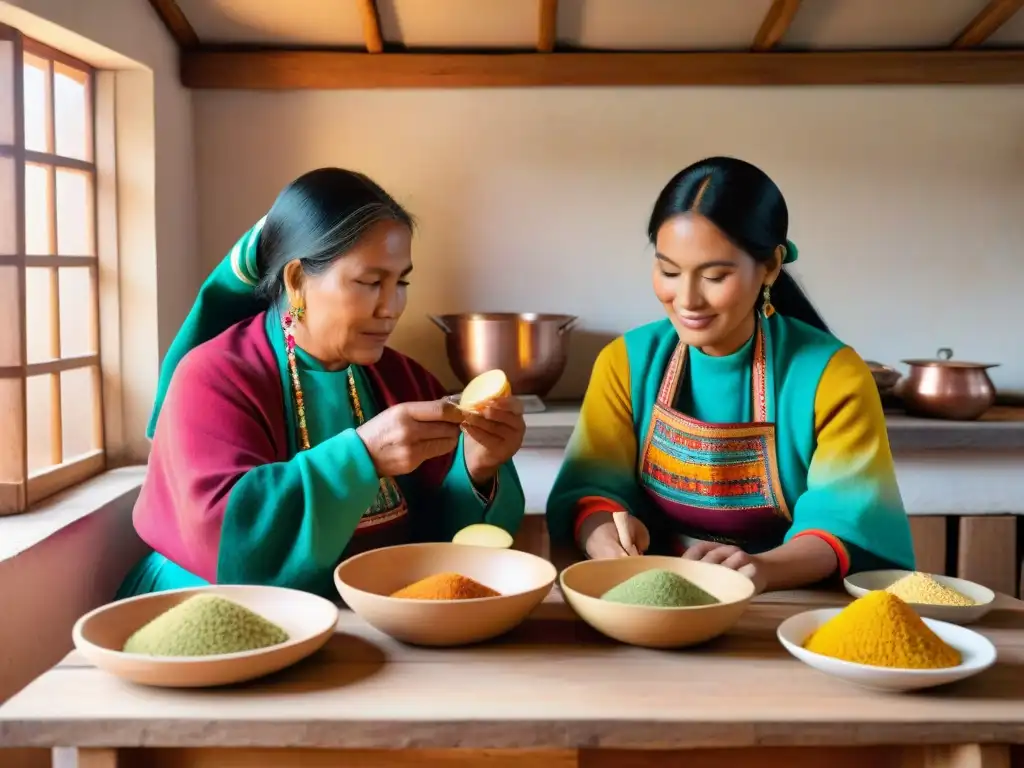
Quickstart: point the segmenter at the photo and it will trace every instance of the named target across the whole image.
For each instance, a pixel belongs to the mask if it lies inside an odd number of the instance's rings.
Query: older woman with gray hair
[[[203,285],[196,302],[163,362],[149,435],[153,442],[147,475],[133,515],[136,531],[154,549],[133,568],[118,597],[210,583],[241,583],[286,586],[324,595],[333,593],[332,573],[339,561],[359,551],[412,541],[447,540],[466,525],[487,521],[514,534],[524,514],[524,495],[512,461],[525,433],[521,407],[515,398],[500,398],[476,413],[465,413],[446,399],[440,382],[415,361],[385,346],[404,310],[411,272],[412,218],[391,196],[363,174],[325,167],[301,176],[282,191],[267,215],[245,233]]]

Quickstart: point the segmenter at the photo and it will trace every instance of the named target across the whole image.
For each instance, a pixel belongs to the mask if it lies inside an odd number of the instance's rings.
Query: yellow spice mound
[[[940,583],[931,576],[920,572],[915,572],[903,577],[886,588],[887,592],[896,596],[908,603],[966,607],[976,605],[975,601],[953,589]]]
[[[817,629],[804,643],[804,647],[811,652],[847,661],[874,666],[907,669],[934,669],[958,666],[962,662],[959,652],[942,641],[902,599],[884,590],[876,590],[868,593],[850,604],[830,620]]]

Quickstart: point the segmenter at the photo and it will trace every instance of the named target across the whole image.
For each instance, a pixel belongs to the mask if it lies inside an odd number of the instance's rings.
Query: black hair
[[[671,179],[658,196],[648,224],[648,236],[652,244],[656,242],[658,231],[666,221],[678,215],[696,213],[706,217],[738,247],[759,263],[769,262],[779,245],[796,250],[787,239],[789,219],[787,206],[781,191],[768,175],[752,164],[735,158],[717,156],[704,159],[682,170]],[[784,267],[771,287],[771,302],[777,311],[827,332],[827,325],[788,271]]]
[[[297,178],[282,190],[268,213],[260,235],[257,257],[260,279],[256,292],[259,297],[271,303],[276,302],[284,291],[284,267],[297,258],[306,274],[314,275],[322,272],[351,249],[372,225],[384,220],[398,221],[412,229],[414,225],[413,217],[380,186],[361,173],[343,169],[328,167],[311,171]]]

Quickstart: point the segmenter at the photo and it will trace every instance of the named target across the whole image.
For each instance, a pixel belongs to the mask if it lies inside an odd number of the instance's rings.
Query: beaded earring
[[[763,290],[762,314],[765,318],[769,318],[775,313],[775,309],[771,302],[770,291],[771,293],[771,284],[765,284]]]

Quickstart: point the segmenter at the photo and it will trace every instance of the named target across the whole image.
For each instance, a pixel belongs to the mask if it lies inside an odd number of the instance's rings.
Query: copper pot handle
[[[579,319],[578,317],[573,317],[558,327],[558,334],[562,335],[570,331],[577,323]]]
[[[428,314],[428,319],[432,321],[440,330],[447,334],[452,332],[451,328],[438,316]]]
[[[953,356],[953,350],[950,348],[940,348],[937,352],[937,358],[944,360],[950,360]]]

